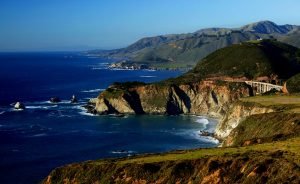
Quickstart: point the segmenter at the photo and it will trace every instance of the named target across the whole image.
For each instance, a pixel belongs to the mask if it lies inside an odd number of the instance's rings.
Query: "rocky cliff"
[[[259,114],[263,114],[276,111],[275,109],[255,103],[249,103],[238,101],[241,97],[249,97],[253,90],[243,83],[222,82],[212,81],[202,81],[198,83],[179,85],[173,85],[147,84],[126,88],[122,85],[113,85],[105,91],[100,94],[97,98],[93,100],[95,105],[91,111],[98,114],[120,113],[143,114],[166,114],[170,115],[187,114],[205,115],[219,118],[220,120],[216,128],[215,136],[221,139],[225,139],[230,133],[241,122],[251,115]]]
[[[237,102],[231,104],[229,109],[225,115],[222,118],[218,124],[215,131],[215,134],[218,138],[223,139],[227,137],[233,129],[237,127],[240,123],[248,117],[252,115],[269,113],[270,112],[275,112],[273,111],[275,110],[270,107],[265,107],[259,104]]]
[[[95,105],[96,112],[100,114],[115,113],[133,113],[140,114],[144,113],[149,114],[167,114],[171,115],[182,114],[198,114],[219,117],[223,116],[228,110],[230,104],[242,97],[250,96],[251,92],[251,89],[243,83],[220,82],[214,81],[202,81],[197,83],[176,85],[146,84],[133,87],[125,88],[121,85],[114,85],[109,88],[98,96]]]

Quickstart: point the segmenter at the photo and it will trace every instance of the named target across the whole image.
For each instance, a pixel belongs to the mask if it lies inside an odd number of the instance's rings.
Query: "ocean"
[[[97,97],[98,94],[114,82],[133,81],[153,82],[180,75],[181,71],[119,70],[110,70],[106,67],[114,60],[86,56],[80,53],[59,52],[57,53],[0,53],[0,183],[7,184],[11,183],[15,184],[22,183],[28,184],[37,183],[47,176],[52,169],[70,163],[96,159],[116,157],[125,157],[145,153],[154,153],[185,149],[213,147],[217,146],[218,142],[211,138],[198,136],[199,130],[213,131],[217,123],[217,120],[205,117],[193,116],[128,115],[123,117],[107,116],[97,116],[88,114],[82,106],[91,98]],[[18,101],[24,103],[27,108],[22,111],[13,110],[13,104]],[[57,104],[50,104],[49,99],[56,96],[63,100]],[[70,99],[73,94],[80,100],[77,104],[70,104]]]

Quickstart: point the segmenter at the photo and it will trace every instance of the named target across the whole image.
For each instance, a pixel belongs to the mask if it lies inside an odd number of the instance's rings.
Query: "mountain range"
[[[275,39],[282,42],[287,43],[296,47],[300,47],[300,26],[285,24],[287,25],[278,25],[270,21],[262,21],[250,24],[249,24],[239,28],[214,28],[202,29],[192,33],[163,35],[143,38],[125,48],[110,50],[96,50],[88,51],[87,54],[103,57],[115,58],[119,60],[113,67],[124,67],[139,68],[142,66],[147,68],[166,69],[191,68],[195,66],[197,62],[216,50],[235,44],[251,40],[266,39]]]

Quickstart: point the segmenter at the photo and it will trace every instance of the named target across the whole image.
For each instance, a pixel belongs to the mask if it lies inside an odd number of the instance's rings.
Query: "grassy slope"
[[[296,155],[295,160],[300,166],[300,136],[295,138],[290,139],[283,141],[279,141],[271,143],[268,143],[253,145],[246,147],[219,148],[201,149],[195,150],[181,151],[177,151],[169,153],[163,154],[157,154],[146,156],[139,156],[136,158],[122,159],[117,163],[121,164],[134,163],[149,163],[166,161],[185,160],[189,160],[201,158],[209,156],[222,156],[229,155],[246,153],[250,151],[269,151],[271,152],[280,150],[283,151],[287,151],[292,153]],[[102,161],[99,161],[95,163],[102,163]]]
[[[287,88],[290,93],[300,93],[300,73],[294,76],[289,79],[288,78],[287,84]]]
[[[202,73],[205,75],[214,75],[237,76],[244,76],[252,78],[265,75],[268,76],[273,73],[278,73],[280,78],[285,78],[289,75],[293,75],[293,67],[296,62],[294,62],[296,57],[297,48],[278,42],[269,40],[265,40],[260,42],[248,42],[238,45],[234,45],[220,50],[210,55],[204,59],[202,63],[200,63],[195,67],[194,72]],[[299,60],[297,62],[299,65]],[[287,74],[290,72],[292,74]]]
[[[194,69],[179,77],[172,80],[186,83],[191,82],[198,81],[204,78],[211,77],[227,76],[232,77],[247,77],[249,80],[257,77],[264,76],[278,75],[278,78],[283,79],[287,79],[300,72],[300,53],[299,49],[289,45],[275,41],[269,40],[264,40],[259,42],[247,42],[230,46],[219,50],[211,54],[198,63]]]
[[[300,47],[300,38],[299,40],[300,34],[300,30],[296,31],[287,35],[288,36],[282,36],[278,37],[278,40],[282,41],[282,42],[290,44],[296,47]]]
[[[267,142],[271,142],[277,140],[287,139],[290,137],[300,137],[300,96],[294,95],[271,95],[269,96],[257,96],[244,98],[240,99],[240,103],[245,105],[250,104],[255,107],[255,106],[264,107],[268,107],[277,111],[265,114],[258,114],[247,117],[232,131],[225,141],[225,145],[239,146]]]
[[[291,137],[296,137],[300,135],[300,113],[276,112],[271,113],[254,115],[248,117],[237,126],[230,134],[227,140],[230,140],[231,144],[229,145],[238,146],[246,145],[265,142],[270,142],[278,140],[282,140],[287,139]]]
[[[261,96],[249,97],[241,99],[242,102],[257,103],[263,106],[271,107],[279,110],[281,109],[286,111],[287,112],[291,112],[300,113],[300,95],[271,95],[269,96]]]
[[[230,148],[198,149],[198,150],[180,151],[162,154],[137,156],[138,157],[109,160],[90,161],[78,164],[72,164],[52,171],[49,177],[44,180],[44,183],[116,183],[152,183],[160,181],[160,183],[188,183],[190,180],[193,183],[228,183],[274,183],[279,182],[298,183],[300,176],[300,170],[299,166],[300,162],[300,138],[294,138],[289,140],[255,145],[246,147]]]

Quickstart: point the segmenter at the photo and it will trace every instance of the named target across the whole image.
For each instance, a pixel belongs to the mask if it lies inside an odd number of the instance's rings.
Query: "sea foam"
[[[100,88],[98,89],[84,90],[80,92],[87,93],[100,92],[106,90],[104,89]]]
[[[143,75],[139,77],[144,78],[154,78],[158,76],[155,76],[147,75]]]
[[[205,131],[206,128],[207,130],[207,125],[210,123],[208,119],[205,118],[200,116],[196,121],[198,123],[202,124]]]

